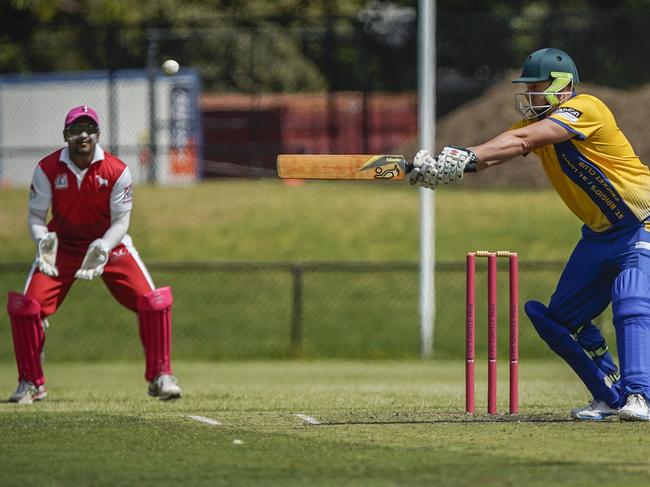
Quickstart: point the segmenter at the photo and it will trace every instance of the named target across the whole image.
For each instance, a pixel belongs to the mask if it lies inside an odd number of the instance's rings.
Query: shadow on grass
[[[448,423],[459,424],[464,423],[468,424],[481,423],[558,423],[573,422],[573,420],[565,416],[555,415],[511,415],[507,414],[499,415],[470,415],[465,414],[431,418],[412,418],[394,419],[394,418],[383,420],[365,419],[335,420],[331,421],[325,420],[314,426],[333,426],[356,425],[389,425],[412,424],[431,424]]]

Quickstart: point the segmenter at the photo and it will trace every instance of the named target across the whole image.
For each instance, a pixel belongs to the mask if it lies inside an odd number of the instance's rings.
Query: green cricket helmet
[[[553,72],[559,72],[570,73],[575,84],[579,82],[578,72],[574,62],[570,56],[562,50],[554,48],[545,48],[536,51],[529,55],[523,65],[522,72],[520,77],[512,81],[514,83],[534,83],[554,79]]]
[[[559,95],[572,94],[574,85],[580,81],[577,69],[571,57],[562,50],[555,48],[544,48],[531,53],[524,62],[520,77],[511,82],[516,83],[536,83],[546,81],[552,82],[543,92],[529,92],[519,93],[515,95],[517,109],[528,119],[537,118],[561,102]],[[548,103],[543,105],[534,105],[531,97],[535,95],[543,95]]]

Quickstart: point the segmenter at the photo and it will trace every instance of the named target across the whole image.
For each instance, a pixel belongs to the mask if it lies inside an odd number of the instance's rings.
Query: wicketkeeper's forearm
[[[40,210],[30,209],[28,216],[28,229],[32,240],[36,243],[49,231],[45,222],[45,219],[47,214],[47,210]]]
[[[108,247],[109,251],[116,247],[120,243],[127,233],[130,221],[130,212],[126,212],[118,217],[114,218],[110,227],[102,237]]]

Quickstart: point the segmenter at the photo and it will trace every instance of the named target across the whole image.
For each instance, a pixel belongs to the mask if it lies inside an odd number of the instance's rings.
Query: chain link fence
[[[299,358],[348,358],[381,359],[418,358],[421,349],[418,310],[418,268],[416,263],[179,263],[175,264],[153,264],[149,267],[157,286],[171,285],[174,297],[173,318],[173,355],[177,360],[203,360]],[[117,304],[100,282],[77,281],[59,311],[49,319],[50,327],[47,331],[47,358],[55,361],[137,360],[142,356],[135,315]],[[436,318],[434,338],[434,358],[460,359],[464,356],[465,263],[440,263],[436,269]],[[560,263],[528,263],[520,264],[520,347],[523,360],[550,356],[550,352],[537,336],[523,312],[523,303],[531,298],[547,302],[563,267]],[[478,263],[476,296],[477,324],[476,352],[480,356],[486,353],[487,317],[485,265]],[[499,264],[499,351],[502,357],[507,357],[508,309],[508,266]],[[29,264],[0,264],[0,292],[4,299],[8,290],[21,290]],[[10,326],[4,311],[0,316],[0,360],[13,361]],[[606,314],[599,324],[612,343],[612,331]]]
[[[257,27],[177,28],[136,30],[109,26],[98,29],[82,26],[57,29],[52,35],[65,46],[77,36],[95,38],[97,52],[88,55],[94,69],[85,71],[73,63],[62,62],[60,69],[26,74],[0,74],[0,186],[28,186],[35,163],[62,145],[63,118],[70,107],[87,104],[96,109],[100,117],[100,143],[129,165],[136,184],[186,184],[213,177],[274,177],[277,153],[390,153],[417,136],[416,55],[414,31],[380,51],[382,43],[356,25],[334,18],[323,27],[308,26],[283,29],[269,25]],[[25,52],[47,52],[51,49],[40,35],[25,41]],[[167,76],[159,69],[164,60],[172,58],[181,62],[180,74]],[[386,75],[393,65],[400,76]],[[401,66],[406,58],[412,61],[407,70]]]
[[[71,107],[88,104],[98,112],[100,119],[100,142],[102,146],[122,159],[129,167],[136,184],[150,183],[173,184],[195,182],[200,175],[201,145],[202,132],[199,105],[200,81],[196,72],[188,69],[176,76],[168,77],[142,70],[124,70],[105,72],[61,73],[0,76],[0,183],[10,186],[28,186],[36,163],[46,155],[63,146],[64,117]]]
[[[411,153],[417,145],[417,9],[388,2],[369,2],[360,12],[342,15],[326,7],[325,16],[254,19],[210,17],[214,25],[180,25],[147,29],[113,25],[42,26],[31,36],[16,36],[14,70],[33,74],[0,73],[0,185],[27,185],[36,161],[62,144],[62,120],[69,107],[87,103],[98,109],[102,122],[101,142],[130,165],[137,183],[192,183],[206,177],[272,177],[277,153]],[[561,46],[574,56],[584,81],[622,87],[637,86],[648,81],[648,67],[637,61],[638,53],[647,51],[650,40],[645,31],[650,13],[642,10],[583,11],[574,9],[558,15],[540,4],[525,9],[462,12],[439,10],[437,22],[437,91],[436,114],[440,117],[484,92],[508,71],[519,68],[526,53],[543,46]],[[177,59],[182,66],[179,76],[163,76],[159,66],[167,58]],[[608,38],[607,44],[592,49],[594,35]],[[500,39],[486,45],[485,39]]]
[[[25,49],[14,70],[32,74],[0,73],[0,188],[5,185],[27,186],[37,160],[62,145],[63,116],[71,106],[87,103],[98,109],[101,119],[101,144],[127,162],[137,183],[192,183],[206,177],[274,175],[275,156],[282,152],[329,153],[402,152],[417,146],[417,18],[408,8],[390,15],[367,8],[357,16],[304,19],[255,19],[219,19],[210,27],[175,26],[162,29],[123,28],[80,24],[39,28],[30,36],[18,36]],[[305,357],[401,358],[419,356],[418,273],[416,263],[330,264],[189,264],[150,264],[157,286],[171,285],[174,293],[174,356],[180,359],[203,360]],[[585,81],[626,88],[648,82],[650,67],[638,61],[639,52],[648,52],[650,12],[617,9],[606,12],[548,12],[535,2],[515,16],[491,12],[438,11],[437,34],[437,113],[439,117],[479,95],[510,70],[519,68],[526,53],[543,46],[561,46],[573,55]],[[136,360],[141,354],[135,317],[115,303],[100,282],[77,282],[59,312],[52,318],[47,341],[47,360]],[[453,263],[436,265],[436,315],[434,357],[462,358],[464,343],[464,266]],[[547,303],[562,267],[554,263],[522,263],[520,300],[537,299]],[[21,289],[30,264],[0,263],[0,293]],[[549,354],[521,314],[521,346],[523,359]],[[6,313],[0,313],[0,360],[12,360],[11,341]],[[182,63],[179,75],[164,77],[158,67],[168,57]],[[472,132],[491,130],[495,108],[489,105],[490,113]],[[481,322],[485,289],[477,290],[477,325]],[[506,333],[507,305],[501,304],[499,318],[502,338]],[[477,353],[485,352],[485,333],[477,330]],[[506,297],[505,271],[500,272],[501,296]],[[605,315],[602,324],[608,337],[612,332]],[[594,48],[594,36],[609,40]],[[645,97],[632,102],[643,110]],[[633,109],[627,105],[617,115]]]

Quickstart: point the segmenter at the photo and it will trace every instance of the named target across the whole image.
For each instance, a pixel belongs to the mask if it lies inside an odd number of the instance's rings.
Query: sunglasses
[[[99,132],[99,128],[93,124],[87,125],[72,125],[66,128],[66,132],[71,135],[77,136],[85,132],[89,135],[96,134]]]

